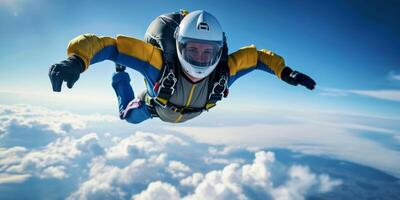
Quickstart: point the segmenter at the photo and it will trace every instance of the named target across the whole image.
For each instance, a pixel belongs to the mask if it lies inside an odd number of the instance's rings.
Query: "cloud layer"
[[[309,166],[297,164],[287,165],[278,161],[274,152],[257,149],[217,146],[202,144],[170,134],[158,134],[139,131],[133,134],[103,133],[85,132],[87,124],[94,120],[105,122],[112,121],[106,116],[89,117],[62,112],[52,111],[44,108],[25,106],[0,106],[0,125],[3,131],[0,140],[2,144],[11,135],[15,139],[23,139],[35,129],[35,137],[42,138],[51,133],[55,137],[46,144],[37,144],[33,146],[28,143],[21,146],[18,142],[0,147],[0,199],[17,198],[27,193],[33,198],[50,198],[85,199],[248,199],[303,199],[310,195],[328,193],[339,187],[343,182],[337,178],[332,178],[329,174],[312,172]],[[23,127],[24,134],[15,134],[13,127]],[[36,187],[30,187],[34,182]],[[79,130],[80,134],[74,134]],[[57,188],[55,193],[52,189]]]
[[[167,153],[175,146],[185,146],[189,149],[189,143],[185,143],[182,139],[171,135],[160,135],[139,132],[127,138],[136,149],[132,151],[130,147],[116,153],[115,149],[125,146],[126,140],[122,140],[107,149],[100,146],[98,136],[94,133],[85,135],[79,138],[62,137],[44,147],[40,150],[34,150],[30,151],[21,147],[15,147],[7,149],[2,149],[0,156],[0,184],[22,184],[32,178],[43,179],[58,179],[62,181],[70,181],[69,178],[77,176],[73,169],[79,168],[82,177],[88,176],[75,186],[75,190],[68,195],[68,199],[165,199],[253,199],[273,197],[275,199],[304,199],[308,194],[328,192],[341,184],[340,180],[331,178],[328,174],[316,174],[310,171],[308,167],[300,165],[282,166],[288,170],[283,172],[275,171],[276,165],[281,165],[276,160],[273,152],[259,151],[254,154],[254,159],[246,164],[235,163],[233,158],[231,164],[221,165],[220,169],[213,170],[207,169],[202,170],[192,164],[190,160],[177,160],[169,158],[178,156]],[[151,148],[145,144],[156,144],[161,146],[155,149]],[[281,184],[273,181],[279,177]],[[130,157],[133,155],[142,155],[138,157]],[[129,156],[131,152],[136,152]]]
[[[398,119],[386,119],[370,116],[351,116],[335,113],[331,114],[323,113],[309,113],[305,114],[292,112],[290,116],[285,118],[277,116],[281,123],[273,123],[269,122],[245,125],[229,125],[211,127],[199,126],[171,126],[166,129],[176,131],[189,136],[199,142],[218,145],[272,148],[287,148],[307,154],[318,155],[323,155],[345,160],[356,162],[382,170],[400,178],[400,166],[396,163],[400,163],[399,139]],[[211,153],[216,154],[222,154],[225,153],[212,150]],[[209,160],[212,161],[223,162],[223,160]],[[229,151],[229,148],[223,151]]]
[[[55,111],[41,107],[35,107],[27,105],[0,105],[0,146],[4,147],[21,146],[31,148],[45,145],[59,137],[79,130],[84,130],[89,122],[111,122],[116,120],[115,117],[104,115],[79,115],[64,111]]]
[[[316,192],[329,192],[335,187],[341,184],[340,180],[332,179],[326,174],[317,175],[311,172],[307,166],[289,166],[287,171],[281,174],[274,170],[274,165],[278,165],[273,152],[257,151],[254,160],[248,164],[231,163],[224,166],[220,169],[200,172],[187,160],[181,161],[171,160],[167,158],[177,156],[168,154],[169,150],[166,144],[171,143],[180,146],[188,145],[179,138],[169,135],[160,136],[155,134],[139,132],[127,139],[138,148],[133,152],[142,152],[144,157],[135,159],[130,163],[120,166],[112,164],[115,159],[127,158],[130,148],[125,148],[125,151],[119,151],[119,156],[115,155],[115,148],[126,145],[124,140],[105,151],[112,152],[114,156],[105,156],[94,159],[90,165],[89,179],[81,184],[78,189],[68,198],[76,199],[119,198],[124,199],[132,193],[132,199],[237,199],[253,199],[274,197],[274,199],[304,199],[306,195]],[[152,149],[140,144],[152,143],[155,141],[161,142],[160,148]],[[278,179],[284,184],[274,183],[272,176],[282,176]],[[257,193],[256,197],[249,194]],[[129,186],[132,189],[126,190]]]

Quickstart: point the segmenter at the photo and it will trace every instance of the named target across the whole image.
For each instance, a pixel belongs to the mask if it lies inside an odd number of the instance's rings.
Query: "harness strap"
[[[222,100],[223,97],[227,97],[229,89],[228,90],[227,83],[227,76],[225,75],[221,75],[221,77],[219,81],[214,83],[214,84],[208,98],[208,100],[204,108],[204,110],[208,110],[213,107],[216,106],[216,103],[221,100]]]
[[[146,91],[146,93],[144,97],[144,101],[147,106],[146,106],[150,114],[151,118],[158,117],[159,117],[157,111],[156,112],[154,100]]]
[[[175,91],[175,87],[177,82],[177,79],[174,72],[174,68],[172,70],[169,64],[165,64],[162,76],[161,77],[160,81],[156,82],[153,89],[157,92],[157,100],[164,106],[166,103],[171,97]]]
[[[227,97],[229,91],[227,83],[228,83],[229,72],[227,64],[228,54],[228,47],[226,41],[226,36],[224,32],[223,35],[223,50],[222,55],[220,59],[220,62],[215,70],[211,75],[212,84],[209,85],[209,90],[208,88],[209,96],[208,100],[205,106],[205,110],[207,110],[215,106],[218,101],[222,100],[222,97]]]
[[[201,108],[196,108],[176,105],[170,102],[169,99],[163,98],[161,93],[154,97],[150,97],[147,93],[146,96],[146,104],[151,107],[154,107],[156,104],[164,108],[167,108],[174,112],[184,114],[198,112],[207,111],[211,108],[215,106],[218,101],[219,101],[228,94],[228,87],[227,89],[228,78],[226,74],[221,75],[219,81],[214,83],[205,106]],[[163,87],[165,91],[173,92],[175,88],[168,88],[164,86],[166,85],[162,83],[157,85],[154,87],[159,87],[158,91],[161,91]],[[170,87],[174,87],[176,83],[175,81]],[[169,76],[167,75],[166,79]],[[161,80],[165,80],[165,78]],[[166,94],[169,95],[170,93]]]
[[[227,76],[225,75],[221,75],[219,81],[214,83],[211,93],[209,94],[209,98],[208,103],[213,103],[215,104],[216,102],[221,100],[224,96],[224,92],[227,88]]]
[[[160,104],[157,99],[152,97],[147,93],[145,97],[145,102],[149,109],[150,113],[152,117],[158,117],[155,107],[156,104],[169,109],[174,112],[182,114],[192,113],[205,111],[204,110],[204,108],[195,108],[182,106],[178,106],[168,101],[164,103],[166,104],[160,105]]]

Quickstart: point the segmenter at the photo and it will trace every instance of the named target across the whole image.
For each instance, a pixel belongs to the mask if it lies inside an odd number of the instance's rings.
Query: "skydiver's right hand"
[[[306,75],[297,71],[293,71],[290,67],[285,67],[282,72],[281,76],[282,80],[283,80],[289,84],[294,85],[294,86],[301,85],[309,89],[309,90],[313,90],[315,87],[316,83],[313,79]]]
[[[49,70],[49,76],[52,86],[54,92],[60,92],[61,90],[62,85],[63,81],[67,82],[67,87],[71,89],[76,81],[79,79],[79,75],[84,71],[84,67],[85,65],[83,60],[77,56],[74,55],[65,60],[51,66]]]

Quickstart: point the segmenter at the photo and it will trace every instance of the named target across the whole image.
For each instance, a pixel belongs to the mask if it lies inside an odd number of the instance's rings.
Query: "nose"
[[[207,58],[208,59],[205,53],[203,51],[199,53],[198,53],[195,59],[200,62],[207,62]]]
[[[205,62],[207,58],[206,57],[204,53],[205,52],[199,52],[199,51],[195,53],[191,53],[190,55],[193,60],[199,62]]]

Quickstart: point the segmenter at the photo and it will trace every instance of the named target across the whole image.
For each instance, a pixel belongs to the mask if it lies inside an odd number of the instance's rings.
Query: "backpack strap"
[[[223,32],[223,46],[221,58],[217,66],[215,71],[211,74],[212,81],[213,79],[212,84],[209,84],[209,88],[208,89],[209,93],[209,97],[207,102],[203,110],[207,110],[215,106],[218,101],[222,100],[222,97],[227,97],[229,93],[228,84],[229,74],[229,70],[227,62],[228,58],[228,49],[225,32]]]
[[[181,10],[178,14],[178,12],[167,14],[161,15],[154,20],[150,25],[146,32],[145,37],[146,41],[162,49],[163,51],[163,71],[159,81],[155,83],[154,88],[155,93],[154,102],[158,104],[163,107],[167,106],[169,100],[172,96],[174,94],[178,76],[177,75],[179,71],[179,66],[177,65],[176,46],[174,35],[175,30],[179,25],[187,11]]]
[[[213,82],[215,83],[209,85],[209,96],[206,104],[204,108],[204,110],[207,110],[215,106],[218,101],[222,100],[223,97],[227,97],[228,93],[229,90],[227,86],[228,80],[228,76],[225,74],[221,74],[217,82]]]
[[[173,67],[166,65],[164,67],[163,73],[160,80],[156,82],[154,88],[153,88],[157,95],[154,99],[156,103],[163,107],[165,107],[172,95],[174,94],[177,81]]]

